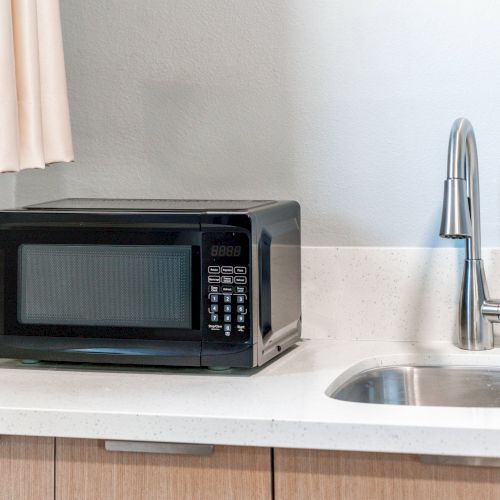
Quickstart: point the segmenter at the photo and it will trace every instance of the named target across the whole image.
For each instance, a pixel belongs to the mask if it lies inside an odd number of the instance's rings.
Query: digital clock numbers
[[[241,254],[241,246],[223,245],[212,245],[211,248],[211,257],[239,257]]]

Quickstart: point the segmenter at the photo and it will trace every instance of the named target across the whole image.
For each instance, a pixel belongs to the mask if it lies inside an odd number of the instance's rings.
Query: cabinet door
[[[0,438],[0,500],[52,500],[54,495],[54,438],[48,438],[17,436],[2,436]]]
[[[216,446],[213,454],[208,456],[176,455],[136,452],[111,452],[104,449],[104,441],[58,438],[56,442],[56,500],[95,500],[99,499],[114,500],[193,500],[198,499],[209,500],[213,499],[222,500],[270,500],[272,496],[271,450],[267,448],[255,448]]]
[[[485,500],[500,499],[500,468],[495,468],[421,464],[417,456],[411,455],[350,452],[337,452],[310,450],[297,450],[275,449],[275,476],[276,500],[293,500],[297,499],[322,500],[355,500],[364,499],[377,500],[382,499],[386,500],[397,499],[412,500],[416,499],[463,500],[474,498]]]

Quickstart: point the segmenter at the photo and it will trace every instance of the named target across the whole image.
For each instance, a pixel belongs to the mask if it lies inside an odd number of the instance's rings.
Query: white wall
[[[62,8],[74,138],[77,160],[73,165],[21,173],[17,178],[17,204],[64,196],[155,197],[295,198],[302,203],[304,244],[314,245],[451,246],[437,237],[449,129],[454,117],[469,116],[477,131],[480,160],[484,245],[500,247],[500,62],[500,5],[492,0],[422,0],[418,2],[374,0],[62,0]]]

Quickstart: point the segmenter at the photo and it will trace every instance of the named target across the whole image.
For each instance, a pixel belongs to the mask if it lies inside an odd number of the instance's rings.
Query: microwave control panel
[[[246,233],[232,232],[208,232],[203,234],[202,249],[202,289],[204,309],[203,340],[208,341],[232,343],[242,343],[250,340],[250,269],[249,264],[250,250],[250,239]]]

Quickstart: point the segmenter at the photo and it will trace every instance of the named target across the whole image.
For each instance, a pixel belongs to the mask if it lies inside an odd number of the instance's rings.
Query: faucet
[[[446,238],[465,238],[466,242],[464,267],[459,306],[458,347],[469,350],[485,350],[494,348],[493,323],[500,322],[500,300],[490,299],[487,286],[481,252],[480,212],[478,162],[476,141],[472,125],[466,118],[458,118],[453,124],[450,135],[448,153],[447,178],[444,183],[444,194],[440,236]]]

